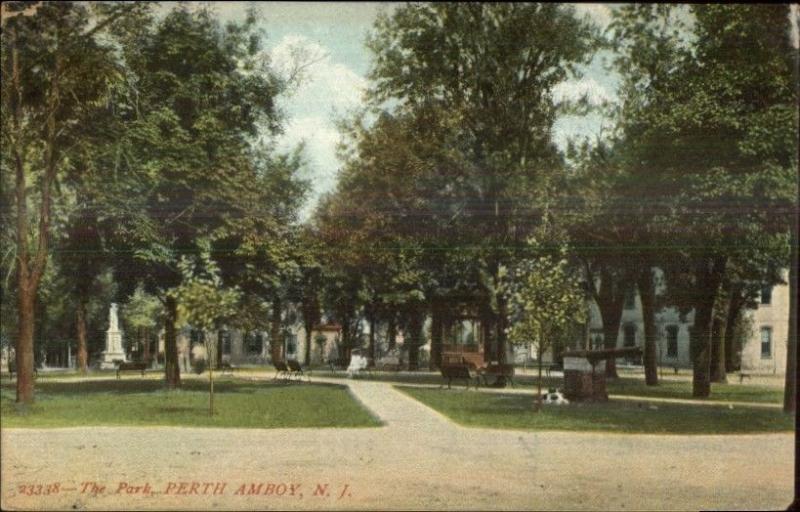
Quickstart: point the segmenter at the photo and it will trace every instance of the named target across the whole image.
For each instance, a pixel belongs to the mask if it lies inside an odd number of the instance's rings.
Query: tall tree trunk
[[[218,330],[216,334],[217,334],[217,339],[216,348],[217,346],[216,355],[216,367],[219,368],[221,367],[223,360],[223,346],[224,336],[222,330]]]
[[[340,364],[348,364],[351,356],[350,335],[350,322],[348,317],[341,317],[341,337],[337,351]]]
[[[143,361],[148,364],[151,362],[150,345],[150,327],[144,327],[143,346]]]
[[[18,333],[16,345],[17,396],[15,401],[28,404],[34,401],[34,362],[33,343],[35,327],[35,313],[34,306],[41,278],[46,266],[48,253],[51,201],[51,186],[55,178],[57,167],[56,139],[57,135],[57,110],[60,100],[60,78],[63,60],[58,47],[54,52],[54,66],[47,93],[47,113],[44,143],[44,175],[41,181],[39,220],[37,231],[38,243],[34,255],[30,254],[28,236],[29,232],[26,173],[24,157],[22,120],[23,116],[23,96],[17,29],[12,26],[10,37],[12,68],[11,78],[12,91],[7,97],[8,104],[2,106],[11,113],[12,130],[10,130],[12,141],[10,145],[13,156],[15,175],[16,225],[16,259],[18,303]]]
[[[283,348],[283,340],[281,337],[281,304],[280,300],[276,299],[272,303],[272,311],[270,327],[270,354],[273,363],[285,360],[284,359]]]
[[[645,374],[645,381],[647,386],[654,386],[658,384],[658,364],[656,350],[657,334],[655,320],[655,291],[652,268],[648,263],[640,272],[637,277],[637,283],[642,305],[642,313],[644,328],[644,349],[643,362]]]
[[[727,302],[720,301],[718,307],[721,311],[715,311],[714,317],[712,323],[712,336],[711,357],[710,380],[715,383],[726,383],[727,379],[725,367],[725,356],[726,350],[725,339],[725,334],[726,318],[723,317],[723,311],[728,311]]]
[[[496,351],[495,356],[499,364],[505,364],[507,359],[506,332],[505,333],[506,324],[507,304],[504,298],[498,296],[498,312],[496,316],[495,331],[496,346],[495,347]],[[499,387],[507,387],[507,381],[505,376],[499,375],[495,381],[494,386]],[[553,358],[557,357],[555,351],[553,351]]]
[[[16,366],[17,378],[16,389],[17,393],[16,402],[32,403],[34,399],[34,382],[33,378],[34,364],[34,353],[33,346],[35,319],[34,314],[34,303],[35,295],[30,289],[20,286],[18,294],[18,334],[16,348]]]
[[[375,367],[376,349],[376,335],[375,331],[376,327],[376,321],[374,313],[369,316],[369,323],[370,329],[368,351],[368,360],[371,367]]]
[[[304,326],[305,330],[305,345],[304,364],[309,365],[311,364],[311,350],[313,327],[313,323],[307,321]]]
[[[173,297],[167,296],[165,300],[165,322],[164,326],[165,354],[165,372],[166,384],[168,389],[174,389],[180,387],[180,369],[178,359],[176,323],[177,317],[177,300]]]
[[[494,316],[487,304],[481,311],[481,325],[483,333],[483,339],[484,361],[487,362],[495,360],[493,347]]]
[[[798,217],[798,182],[794,179],[793,186],[793,196],[789,222],[790,230],[790,256],[789,279],[789,317],[788,322],[785,379],[784,400],[783,410],[788,413],[794,413],[797,408],[797,329],[798,259],[798,231],[800,224]],[[793,63],[792,70],[795,98],[800,97],[800,55],[794,48],[793,41],[788,37],[794,37],[785,33],[787,47],[792,48]],[[793,22],[794,28],[799,28],[800,21],[795,10]],[[796,509],[799,502],[796,494],[792,507]],[[800,465],[795,459],[795,475],[797,475]]]
[[[798,257],[798,226],[797,209],[792,214],[791,245],[791,251],[789,275],[789,320],[787,342],[785,379],[784,402],[783,410],[788,413],[796,412],[797,405],[797,345],[797,306]]]
[[[88,372],[88,361],[87,338],[86,304],[84,301],[79,301],[76,313],[77,348],[77,365],[80,373],[85,374]]]
[[[597,304],[600,311],[603,327],[603,346],[608,349],[616,348],[621,319],[624,303],[624,293],[625,283],[620,282],[616,282],[608,268],[602,267],[601,274],[600,288],[597,295]],[[614,358],[609,358],[606,362],[606,378],[617,378],[616,362]]]
[[[397,328],[396,327],[396,315],[395,311],[390,310],[388,315],[387,324],[388,351],[391,351],[395,349],[396,345]]]
[[[728,310],[727,308],[724,330],[724,344],[725,348],[724,361],[726,372],[732,372],[736,370],[735,358],[737,347],[735,347],[736,325],[738,319],[743,309],[744,301],[741,286],[733,286],[729,293]]]
[[[507,339],[506,332],[507,304],[506,298],[501,297],[497,297],[498,308],[498,312],[496,316],[496,360],[501,364],[506,363],[507,349],[506,343]],[[498,380],[498,383],[501,379],[504,386],[505,384],[505,379],[501,376]]]
[[[693,397],[710,397],[710,376],[712,325],[714,308],[727,261],[726,257],[718,255],[712,258],[703,258],[696,270],[696,285],[698,297],[695,303],[695,315],[694,328],[691,342],[693,366]]]
[[[409,321],[409,333],[408,358],[409,370],[414,371],[419,370],[419,347],[421,346],[422,330],[422,315],[417,312],[413,312]]]
[[[443,335],[442,337],[443,323],[442,319],[443,313],[441,305],[438,301],[434,301],[431,310],[431,355],[429,363],[429,370],[436,370],[441,367],[442,357],[442,351]]]
[[[542,360],[543,356],[543,342],[542,337],[540,334],[539,341],[537,344],[537,367],[538,371],[537,382],[537,394],[535,410],[537,412],[541,411],[542,401],[542,372],[543,364]]]

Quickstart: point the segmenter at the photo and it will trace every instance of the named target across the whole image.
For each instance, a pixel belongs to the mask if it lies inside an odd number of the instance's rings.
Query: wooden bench
[[[745,378],[750,379],[751,377],[751,375],[747,373],[744,373],[740,372],[739,375],[739,380],[740,384],[744,382],[743,381]]]
[[[455,379],[461,379],[465,380],[467,389],[469,389],[469,384],[472,379],[476,379],[476,388],[480,382],[478,375],[473,375],[473,371],[469,365],[463,364],[459,365],[445,365],[441,366],[440,371],[443,378],[447,380],[448,389],[451,389],[451,382]],[[443,383],[440,388],[444,386]]]
[[[310,382],[310,377],[311,371],[309,368],[305,373],[298,361],[294,360],[288,360],[287,362],[290,374],[291,377],[293,375],[298,377],[298,379],[302,379],[303,376],[306,376],[308,381]]]
[[[272,380],[276,380],[281,376],[284,378],[289,379],[290,371],[286,363],[282,361],[274,361],[273,365],[276,371],[276,373]]]
[[[14,362],[10,359],[7,364],[8,365],[9,373],[10,378],[14,380],[16,372],[16,367],[15,362]],[[38,379],[39,374],[38,373],[38,368],[34,367],[33,371],[34,373],[33,375],[34,379]]]
[[[148,366],[148,364],[144,362],[121,362],[118,366],[116,372],[116,378],[120,380],[120,372],[125,371],[140,371],[143,377]]]
[[[234,371],[238,369],[238,367],[232,365],[228,362],[223,362],[219,365],[218,369],[222,374],[226,374],[227,373],[233,375]]]
[[[552,363],[546,367],[546,377],[550,377],[552,371],[563,371],[563,365],[561,364],[556,363]]]
[[[331,372],[335,374],[339,371],[345,371],[348,365],[348,361],[338,358],[340,359],[329,359],[328,364]]]
[[[478,374],[483,377],[484,384],[488,386],[487,376],[494,376],[495,379],[502,377],[514,387],[515,385],[513,378],[515,371],[513,364],[490,364]]]

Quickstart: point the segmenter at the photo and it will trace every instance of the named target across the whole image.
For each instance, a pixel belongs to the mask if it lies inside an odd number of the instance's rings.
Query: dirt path
[[[2,430],[2,509],[56,508],[123,509],[497,509],[764,509],[785,508],[792,500],[793,440],[791,434],[718,436],[665,436],[548,432],[534,433],[460,427],[385,383],[359,380],[348,382],[353,395],[385,423],[384,427],[357,429],[234,429],[101,427],[40,430],[18,429]],[[26,496],[38,490],[19,485],[60,483],[59,491],[46,496]],[[148,484],[137,494],[127,494],[127,489]],[[106,488],[93,495],[91,481]],[[129,486],[118,494],[121,483]]]

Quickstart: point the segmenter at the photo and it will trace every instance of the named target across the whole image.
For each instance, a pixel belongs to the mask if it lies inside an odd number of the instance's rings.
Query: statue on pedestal
[[[122,346],[122,334],[119,328],[119,324],[117,312],[117,303],[112,303],[110,307],[109,316],[109,327],[106,333],[106,340],[105,349],[102,353],[102,358],[100,364],[100,369],[112,369],[116,368],[117,363],[121,361],[127,361],[125,353]]]

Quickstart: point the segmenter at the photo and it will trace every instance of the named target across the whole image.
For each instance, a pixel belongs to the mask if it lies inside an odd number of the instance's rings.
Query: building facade
[[[789,284],[779,284],[762,290],[756,309],[746,309],[744,313],[747,317],[750,328],[743,341],[739,358],[741,362],[741,371],[762,374],[785,374],[788,334],[789,302]],[[660,366],[680,368],[691,368],[690,343],[690,331],[694,322],[694,311],[682,315],[676,308],[668,307],[657,312],[655,316],[657,335],[657,361]],[[641,300],[635,288],[626,297],[616,344],[617,347],[644,346],[644,329]],[[599,308],[593,302],[590,307],[589,337],[594,348],[603,344],[602,322]],[[784,272],[784,281],[788,283],[788,272]]]

